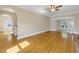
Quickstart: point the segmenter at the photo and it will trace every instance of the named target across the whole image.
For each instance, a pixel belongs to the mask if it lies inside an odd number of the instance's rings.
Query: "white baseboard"
[[[73,34],[79,34],[79,32],[73,32]]]
[[[29,37],[35,35],[42,33],[49,31],[57,31],[55,30],[47,29],[49,30],[46,30],[34,33],[28,35],[17,37],[18,40],[21,39]],[[79,34],[78,32],[67,32],[70,33]]]
[[[28,35],[17,37],[18,40],[21,39],[29,37],[35,35],[42,33],[49,31],[50,30],[46,30],[42,31],[34,33]]]
[[[58,30],[50,29],[48,30],[52,31],[56,31]]]
[[[72,31],[74,32],[66,32],[71,34],[73,33],[74,34],[79,34],[79,32]],[[56,30],[48,29],[51,31],[58,31]]]

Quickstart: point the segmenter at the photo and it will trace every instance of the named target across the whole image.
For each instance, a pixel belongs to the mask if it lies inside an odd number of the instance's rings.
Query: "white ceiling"
[[[75,13],[79,13],[79,5],[63,5],[63,7],[61,7],[60,6],[59,11],[53,12],[51,13],[46,10],[47,7],[48,9],[48,5],[19,5],[16,7],[19,7],[30,11],[38,13],[43,15],[50,16],[57,16],[61,14],[68,14]]]
[[[26,10],[28,10],[33,12],[38,13],[42,15],[53,17],[62,15],[66,14],[70,14],[79,13],[79,5],[63,5],[63,7],[61,7],[60,6],[59,11],[51,12],[51,13],[45,9],[49,8],[48,7],[48,5],[14,5],[14,6],[25,9]],[[4,6],[0,5],[0,9],[1,8],[7,7],[8,8],[12,6],[6,6],[8,5]]]

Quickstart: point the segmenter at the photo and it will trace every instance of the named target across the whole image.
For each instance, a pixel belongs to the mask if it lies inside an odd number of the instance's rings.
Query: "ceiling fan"
[[[47,9],[46,10],[50,11],[48,12],[58,11],[61,6],[62,8],[62,5],[49,5]]]

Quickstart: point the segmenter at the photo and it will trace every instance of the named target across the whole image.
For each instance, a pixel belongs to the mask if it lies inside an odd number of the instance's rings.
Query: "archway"
[[[14,10],[8,8],[4,8],[0,10],[0,16],[4,19],[5,19],[4,25],[5,29],[4,27],[3,31],[16,37],[17,40],[17,31],[18,33],[17,28],[17,16]]]
[[[13,23],[12,19],[9,15],[5,14],[7,15],[0,15],[0,31],[4,32],[4,34],[13,34]]]

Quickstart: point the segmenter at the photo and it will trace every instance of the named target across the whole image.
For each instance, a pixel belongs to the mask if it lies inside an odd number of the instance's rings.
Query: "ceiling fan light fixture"
[[[49,12],[51,12],[58,11],[61,6],[62,8],[62,5],[49,5],[49,9],[48,7]]]
[[[57,10],[55,10],[55,9],[51,9],[52,12]]]

